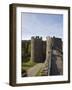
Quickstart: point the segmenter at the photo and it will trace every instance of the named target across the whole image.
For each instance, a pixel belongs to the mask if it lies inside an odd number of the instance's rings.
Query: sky
[[[21,27],[22,31],[21,29],[22,36],[22,40],[27,40],[31,39],[32,36],[40,36],[45,40],[47,36],[52,36],[50,37],[56,36],[54,37],[62,38],[63,36],[63,15],[61,14],[51,14],[37,13],[28,13],[24,12],[26,13],[22,12],[21,15]]]

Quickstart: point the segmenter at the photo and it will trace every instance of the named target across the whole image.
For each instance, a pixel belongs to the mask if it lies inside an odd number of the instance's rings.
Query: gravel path
[[[27,70],[29,71],[27,71],[28,76],[31,76],[29,77],[34,76],[35,76],[40,69],[42,68],[43,64],[44,63],[39,63],[37,64],[31,68]]]

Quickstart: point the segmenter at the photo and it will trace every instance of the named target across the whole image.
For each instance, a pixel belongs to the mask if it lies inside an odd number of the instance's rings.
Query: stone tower
[[[51,58],[52,48],[52,38],[50,37],[46,37],[46,58],[45,62],[47,67],[48,67],[48,75],[50,75],[51,62]]]
[[[52,38],[50,37],[46,37],[46,60],[48,60],[49,56],[50,53],[51,55],[52,47]]]
[[[35,37],[31,37],[31,59],[32,61],[41,63],[44,62],[43,70],[47,72],[44,73],[47,75],[62,75],[63,73],[63,50],[62,52],[63,48],[62,50],[62,43],[63,45],[61,38],[50,37],[46,37],[46,41],[44,41],[43,42],[42,37],[37,36]]]
[[[35,37],[31,37],[31,60],[35,62],[43,62],[43,46],[42,37],[37,36]]]

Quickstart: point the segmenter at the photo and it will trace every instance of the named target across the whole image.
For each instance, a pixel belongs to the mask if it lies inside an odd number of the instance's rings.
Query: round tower
[[[48,57],[52,50],[52,38],[50,37],[46,37],[46,59],[48,59]]]
[[[35,57],[35,50],[34,52],[35,48],[35,41],[34,37],[31,37],[31,60],[34,61]]]
[[[42,44],[43,46],[42,41],[42,37],[37,36],[35,37],[31,37],[31,60],[37,62],[41,62],[43,58],[41,57],[43,57],[42,53],[43,53],[42,49],[43,50]]]
[[[46,37],[46,58],[45,62],[48,69],[48,75],[50,75],[51,62],[51,58],[52,50],[52,38],[50,37]]]

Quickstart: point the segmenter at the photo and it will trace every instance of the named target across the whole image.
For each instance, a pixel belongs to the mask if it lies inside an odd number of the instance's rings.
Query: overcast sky
[[[55,15],[57,14],[47,14],[33,13],[21,13],[21,27],[22,31],[21,29],[22,33],[22,40],[31,39],[31,36],[42,36],[44,40],[46,37],[46,36],[50,36],[53,37],[53,36],[61,38],[63,37],[63,15],[59,14]]]

